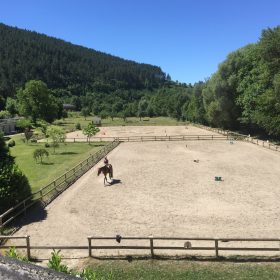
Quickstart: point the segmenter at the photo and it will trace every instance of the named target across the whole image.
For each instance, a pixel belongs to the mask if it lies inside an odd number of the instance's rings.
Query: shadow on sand
[[[91,258],[99,260],[126,260],[129,262],[143,260],[149,260],[151,259],[163,261],[168,261],[172,260],[177,261],[186,261],[209,262],[224,262],[241,263],[276,262],[280,262],[280,257],[278,256],[273,257],[271,256],[258,256],[250,255],[246,256],[246,255],[242,256],[238,255],[234,256],[228,256],[226,257],[222,256],[218,257],[212,256],[214,257],[208,256],[209,257],[199,256],[192,256],[188,255],[184,256],[171,256],[173,255],[167,256],[163,256],[155,255],[154,255],[153,259],[151,256],[147,255],[128,255],[124,256],[92,256]]]
[[[123,184],[122,183],[120,179],[112,179],[110,183],[107,183],[109,184],[105,186],[111,186],[119,184]]]
[[[27,208],[26,215],[24,214],[20,215],[13,223],[13,226],[17,227],[21,227],[32,223],[41,221],[46,219],[47,217],[47,212],[43,205],[40,203],[36,203],[36,204],[28,209]]]

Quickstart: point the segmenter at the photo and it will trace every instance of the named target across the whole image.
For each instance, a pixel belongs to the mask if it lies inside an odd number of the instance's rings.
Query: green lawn
[[[130,117],[125,121],[121,118],[115,118],[112,122],[111,118],[103,119],[102,122],[102,126],[124,126],[122,125],[131,126],[150,126],[159,125],[157,126],[164,125],[184,125],[185,123],[186,122],[178,121],[175,119],[167,117],[142,118],[141,122],[138,118],[134,117]],[[73,117],[69,117],[67,118],[55,121],[55,125],[56,124],[63,127],[67,132],[76,130],[75,125],[79,122],[82,128],[83,129],[90,122],[92,121],[93,117],[88,117],[87,116],[86,121],[84,117],[79,116],[76,113]]]
[[[174,261],[146,260],[134,261],[130,262],[124,261],[98,261],[92,260],[90,266],[96,273],[96,279],[110,280],[108,279],[137,280],[157,280],[202,280],[239,279],[269,280],[280,279],[280,263],[245,263],[223,262],[195,262],[183,260]]]
[[[33,151],[38,148],[44,148],[44,143],[31,143],[27,144],[22,141],[22,136],[17,135],[12,138],[16,141],[16,146],[10,148],[11,155],[15,157],[16,162],[19,167],[28,178],[33,192],[37,190],[51,182],[67,171],[72,168],[80,162],[87,158],[89,155],[94,153],[102,147],[105,143],[91,143],[91,145],[84,143],[74,143],[60,144],[60,147],[56,149],[55,155],[52,148],[47,148],[49,155],[48,160],[46,157],[43,161],[43,164],[37,163],[33,158]]]

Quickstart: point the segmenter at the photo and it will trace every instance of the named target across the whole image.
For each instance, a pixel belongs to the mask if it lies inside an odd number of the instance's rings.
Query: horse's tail
[[[101,172],[102,168],[98,168],[98,174],[97,175],[99,176]]]
[[[110,173],[112,179],[113,177],[113,168],[111,164],[110,165]]]

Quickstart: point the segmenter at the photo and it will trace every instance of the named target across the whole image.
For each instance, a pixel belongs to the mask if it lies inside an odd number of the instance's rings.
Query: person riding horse
[[[109,164],[109,162],[106,156],[104,159],[104,164],[106,164],[102,167],[98,168],[98,175],[99,177],[100,173],[103,173],[104,177],[104,184],[105,186],[105,181],[108,182],[107,177],[107,173],[109,176],[110,180],[112,180],[113,174],[113,168],[111,164]]]

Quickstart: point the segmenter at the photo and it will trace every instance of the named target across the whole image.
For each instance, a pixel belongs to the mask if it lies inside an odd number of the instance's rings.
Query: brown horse
[[[98,177],[102,172],[104,176],[104,186],[105,184],[105,179],[108,184],[107,175],[109,174],[110,181],[112,179],[113,175],[113,168],[111,164],[108,165],[104,165],[103,167],[98,168],[98,175],[97,173]]]

